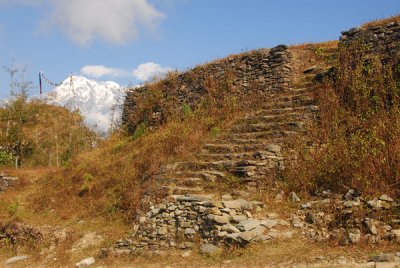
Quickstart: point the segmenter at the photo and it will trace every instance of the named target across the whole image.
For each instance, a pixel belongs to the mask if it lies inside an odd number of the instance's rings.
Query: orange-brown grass
[[[287,181],[290,187],[297,191],[310,192],[322,188],[337,191],[344,191],[349,188],[355,188],[367,195],[377,195],[383,193],[399,196],[400,171],[400,99],[399,95],[400,87],[398,76],[398,59],[393,59],[392,64],[382,64],[378,54],[369,61],[365,61],[366,56],[363,51],[362,44],[354,43],[350,48],[344,47],[340,48],[340,57],[333,80],[326,79],[323,84],[319,85],[317,91],[320,109],[320,120],[309,129],[308,136],[303,139],[295,141],[296,161],[291,161],[291,167],[287,169]],[[359,57],[354,57],[353,51],[357,51]]]
[[[169,162],[189,159],[215,130],[224,129],[227,124],[241,113],[237,108],[235,103],[216,89],[209,88],[208,93],[196,110],[186,108],[173,112],[172,106],[165,106],[172,111],[165,123],[154,129],[150,129],[145,121],[151,113],[154,103],[159,101],[157,97],[159,83],[149,87],[152,91],[143,98],[138,109],[139,113],[138,119],[145,123],[140,123],[133,134],[116,133],[109,138],[99,143],[98,147],[90,152],[80,154],[61,172],[50,174],[40,183],[41,187],[38,192],[32,195],[31,200],[32,209],[39,212],[48,211],[54,209],[63,218],[68,219],[72,218],[124,216],[126,220],[133,220],[132,215],[140,208],[143,195],[150,190],[159,190],[150,178],[159,172],[161,166]],[[210,87],[215,86],[211,80],[206,82]]]
[[[380,26],[387,24],[391,22],[395,22],[400,23],[400,15],[395,15],[388,18],[383,19],[379,19],[372,21],[366,23],[361,26],[365,28],[369,27]]]
[[[330,49],[334,49],[338,47],[338,45],[339,41],[335,40],[331,40],[333,41],[320,42],[316,43],[305,43],[290,45],[289,48],[292,49],[316,49],[321,48]]]

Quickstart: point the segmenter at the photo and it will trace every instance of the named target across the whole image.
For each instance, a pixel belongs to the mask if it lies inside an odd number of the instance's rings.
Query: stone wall
[[[228,57],[220,60],[203,65],[198,66],[191,70],[166,79],[160,82],[159,87],[162,91],[156,96],[162,100],[152,107],[150,119],[146,123],[150,125],[157,125],[163,122],[171,111],[171,103],[176,112],[182,109],[183,105],[188,105],[194,110],[207,93],[214,88],[222,87],[226,86],[230,96],[241,96],[256,91],[262,94],[271,94],[268,92],[281,90],[290,86],[292,79],[291,54],[285,45],[280,45],[271,49],[261,49]],[[139,118],[133,113],[137,112],[139,102],[148,96],[150,85],[137,88],[133,88],[128,92],[124,104],[122,122],[132,129],[144,118]]]
[[[252,213],[262,210],[264,203],[257,201],[247,201],[243,199],[239,199],[233,200],[230,195],[224,195],[223,200],[219,201],[212,200],[205,196],[193,195],[179,195],[177,196],[169,196],[167,200],[155,206],[151,206],[149,211],[146,216],[141,217],[138,223],[134,228],[133,233],[125,239],[118,241],[115,248],[119,251],[126,251],[126,253],[130,253],[141,250],[155,250],[173,248],[186,249],[194,247],[194,242],[199,241],[203,244],[240,245],[244,246],[251,242],[258,242],[272,239],[272,235],[264,232],[278,225],[288,226],[290,224],[283,220],[264,218],[260,219],[254,218]]]
[[[368,55],[381,55],[383,63],[397,59],[397,61],[400,57],[400,24],[396,22],[392,22],[385,25],[375,26],[365,28],[361,27],[353,28],[347,31],[343,31],[340,39],[340,46],[348,46],[352,43],[357,42],[362,46],[358,46],[357,49],[361,49]],[[359,50],[355,53],[361,52]]]

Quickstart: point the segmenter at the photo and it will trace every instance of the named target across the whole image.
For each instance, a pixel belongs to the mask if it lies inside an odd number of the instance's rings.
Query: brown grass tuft
[[[367,27],[382,26],[391,22],[395,22],[400,23],[400,15],[396,15],[383,19],[379,19],[372,21],[366,23],[362,25],[362,27],[367,28]]]

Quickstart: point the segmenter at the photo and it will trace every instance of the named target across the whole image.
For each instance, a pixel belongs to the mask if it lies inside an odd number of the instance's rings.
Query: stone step
[[[283,114],[279,114],[265,115],[263,116],[251,114],[247,115],[243,118],[234,123],[236,124],[234,125],[243,124],[251,124],[264,123],[279,122],[296,121],[311,120],[317,118],[316,114],[309,113],[289,112],[290,113]]]
[[[234,133],[230,135],[234,138],[241,139],[254,139],[263,140],[280,137],[286,137],[305,134],[307,132],[303,130],[292,131],[288,131],[274,130],[272,131],[259,132],[239,133]]]
[[[195,171],[188,169],[190,170],[175,170],[169,173],[162,174],[164,178],[184,179],[188,178],[189,179],[195,179],[198,181],[215,181],[222,178],[226,176],[226,173],[224,172],[213,170],[195,170]],[[204,160],[207,161],[207,159]],[[209,159],[208,162],[210,162]]]
[[[238,125],[233,126],[231,130],[231,133],[240,133],[259,132],[263,132],[275,130],[286,131],[291,131],[300,129],[304,128],[305,124],[305,122],[297,121],[293,121],[289,122],[275,122],[265,123]]]
[[[295,112],[310,113],[316,113],[319,111],[319,107],[315,105],[303,105],[305,106],[301,106],[289,107],[291,106],[285,107],[266,109],[260,110],[255,113],[255,116],[264,116],[277,115],[281,115]]]
[[[284,101],[294,100],[298,100],[315,99],[315,91],[303,88],[303,89],[294,90],[276,93],[275,94],[271,94],[269,98],[277,102]]]
[[[196,187],[201,186],[204,182],[205,181],[201,178],[197,177],[180,177],[171,175],[170,177],[168,176],[162,178],[164,179],[161,180],[164,184],[169,185],[174,184],[175,186],[190,187]]]
[[[202,154],[215,153],[245,153],[259,151],[264,151],[262,150],[268,151],[268,146],[276,143],[263,143],[243,144],[221,143],[216,142],[218,143],[210,143],[205,145],[202,150]]]
[[[203,147],[202,152],[203,154],[212,153],[225,153],[246,152],[253,152],[257,150],[264,150],[268,146],[265,144],[260,143],[256,144],[251,144],[249,145],[245,144],[241,145],[229,144],[220,144],[216,143],[214,144],[207,144]]]
[[[217,171],[227,173],[234,171],[237,167],[241,165],[242,160],[238,161],[231,160],[211,161],[205,160],[201,161],[182,162],[176,163],[175,171],[171,170],[169,174],[175,174],[172,172],[182,171],[187,172],[199,172],[207,170],[208,171]],[[255,159],[253,160],[246,160],[246,162],[253,166],[260,167],[270,167],[274,166],[277,161],[270,159]]]
[[[256,152],[236,153],[217,153],[199,154],[197,158],[201,160],[216,161],[233,160],[237,161],[248,160],[253,160],[262,159],[260,160],[270,159],[274,161],[279,161],[283,160],[283,157],[279,156],[273,155],[266,151],[254,151]]]
[[[283,98],[267,100],[262,107],[264,110],[280,108],[293,107],[304,106],[313,105],[317,104],[317,100],[313,97],[295,98],[285,97],[281,97]]]
[[[217,171],[222,172],[230,170],[234,167],[235,167],[236,163],[235,161],[225,160],[223,161],[197,161],[179,162],[175,163],[174,168],[173,170],[170,170],[170,172],[183,171],[187,172],[208,171]]]
[[[262,144],[266,146],[270,144],[280,144],[284,143],[287,139],[287,137],[286,136],[278,137],[272,137],[268,139],[260,140],[261,139],[256,139],[244,138],[246,139],[232,137],[231,135],[227,135],[213,140],[213,143],[218,144],[222,144],[241,145],[245,145]]]
[[[180,195],[193,194],[197,194],[204,193],[204,191],[203,187],[198,186],[196,187],[190,187],[178,186],[164,185],[160,187],[160,191],[167,193],[169,194],[167,195]]]

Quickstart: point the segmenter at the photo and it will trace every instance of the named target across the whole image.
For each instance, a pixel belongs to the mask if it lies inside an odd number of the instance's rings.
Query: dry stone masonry
[[[225,195],[224,200],[218,201],[214,201],[205,196],[195,195],[178,195],[168,197],[169,201],[165,201],[160,204],[151,207],[147,215],[140,218],[139,224],[135,226],[133,235],[123,240],[118,241],[114,250],[119,253],[130,253],[148,249],[155,250],[172,248],[185,249],[189,249],[194,247],[194,242],[198,241],[205,245],[213,244],[216,245],[239,245],[243,246],[249,243],[258,241],[258,242],[270,240],[276,237],[276,233],[273,233],[272,228],[280,225],[288,226],[290,224],[285,221],[274,218],[265,218],[257,219],[253,217],[252,213],[260,211],[264,205],[262,202],[254,201],[248,201],[241,199],[232,200],[231,196]]]
[[[396,22],[392,22],[382,26],[376,26],[364,28],[360,27],[353,28],[347,31],[342,32],[341,41],[341,45],[348,45],[353,42],[357,42],[361,44],[363,50],[371,55],[381,55],[384,62],[390,61],[393,59],[400,59],[400,24]]]
[[[294,227],[301,230],[301,234],[308,238],[321,241],[329,239],[338,241],[341,245],[354,244],[362,242],[366,242],[375,244],[385,240],[400,243],[400,204],[386,194],[380,196],[369,200],[361,196],[361,194],[354,189],[349,189],[345,195],[341,195],[333,194],[329,191],[324,191],[318,194],[318,198],[316,200],[301,204],[299,209],[296,214],[290,214],[290,220]]]
[[[229,85],[230,95],[239,97],[251,91],[256,91],[266,95],[289,87],[292,80],[292,68],[290,64],[291,56],[287,46],[281,45],[271,49],[261,49],[233,56],[204,65],[201,65],[189,71],[180,74],[174,79],[166,79],[162,81],[164,88],[161,96],[162,100],[153,110],[152,120],[146,124],[153,126],[162,123],[166,115],[168,100],[171,100],[175,109],[179,111],[184,104],[189,105],[193,110],[200,102],[209,89],[222,81]],[[122,122],[131,129],[135,129],[136,124],[141,122],[132,121],[132,114],[136,109],[138,101],[142,99],[149,93],[147,85],[142,87],[134,88],[127,94],[124,104]]]
[[[315,200],[301,204],[297,212],[289,215],[283,221],[271,213],[271,217],[257,219],[253,217],[255,211],[260,211],[264,204],[257,202],[250,202],[242,199],[232,200],[228,196],[221,201],[214,201],[199,195],[213,192],[212,186],[217,182],[237,180],[257,187],[270,176],[285,168],[285,161],[289,161],[285,146],[289,138],[307,134],[307,125],[318,118],[319,109],[311,82],[315,73],[295,74],[303,78],[302,83],[293,83],[295,59],[290,48],[282,45],[272,49],[262,49],[223,59],[178,75],[174,82],[164,81],[165,89],[161,98],[173,99],[177,110],[185,103],[195,108],[206,92],[210,78],[218,80],[231,80],[232,96],[238,96],[251,90],[257,90],[265,96],[265,104],[258,110],[252,111],[232,124],[230,128],[215,137],[210,138],[193,160],[167,164],[154,178],[160,186],[158,197],[168,196],[165,201],[150,207],[148,214],[138,220],[133,233],[125,239],[118,241],[115,247],[116,252],[132,253],[144,249],[193,248],[196,242],[202,242],[201,252],[213,252],[218,245],[244,245],[256,241],[267,241],[280,236],[275,228],[284,227],[291,230],[282,237],[290,237],[293,230],[309,238],[319,240],[334,239],[342,244],[349,244],[364,241],[375,243],[384,240],[394,241],[400,243],[399,203],[384,195],[372,200],[363,199],[353,188],[344,196],[332,194],[328,191],[322,192]],[[344,47],[353,42],[361,43],[370,55],[380,55],[384,63],[390,59],[399,59],[400,47],[400,26],[397,22],[385,25],[366,28],[355,28],[342,33],[340,46]],[[137,103],[147,92],[146,86],[129,91],[125,101],[123,117],[126,124],[134,129],[135,125],[130,123],[130,115],[135,109]],[[150,125],[160,124],[163,120],[163,105],[161,101],[160,107],[155,107],[153,116],[154,120]],[[292,202],[300,202],[300,199],[294,192],[286,198]],[[285,199],[282,194],[275,202]],[[304,66],[305,70],[311,66]]]
[[[266,242],[277,239],[291,239],[295,234],[317,241],[331,240],[342,245],[362,243],[376,244],[385,241],[391,241],[400,245],[400,203],[385,194],[373,199],[365,199],[354,189],[350,189],[345,195],[334,194],[329,191],[319,192],[312,200],[302,203],[296,193],[280,194],[273,202],[278,204],[286,199],[299,209],[294,213],[287,211],[283,217],[271,210],[267,211],[263,203],[258,201],[249,201],[242,199],[234,199],[228,194],[223,195],[221,200],[215,201],[208,196],[200,195],[173,195],[168,197],[160,203],[150,207],[148,213],[140,218],[133,229],[133,233],[124,239],[117,241],[112,251],[115,255],[137,253],[150,250],[155,251],[174,248],[184,250],[198,248],[200,243],[200,252],[207,254],[221,250],[222,246],[233,247],[239,246],[243,247],[255,242]]]

